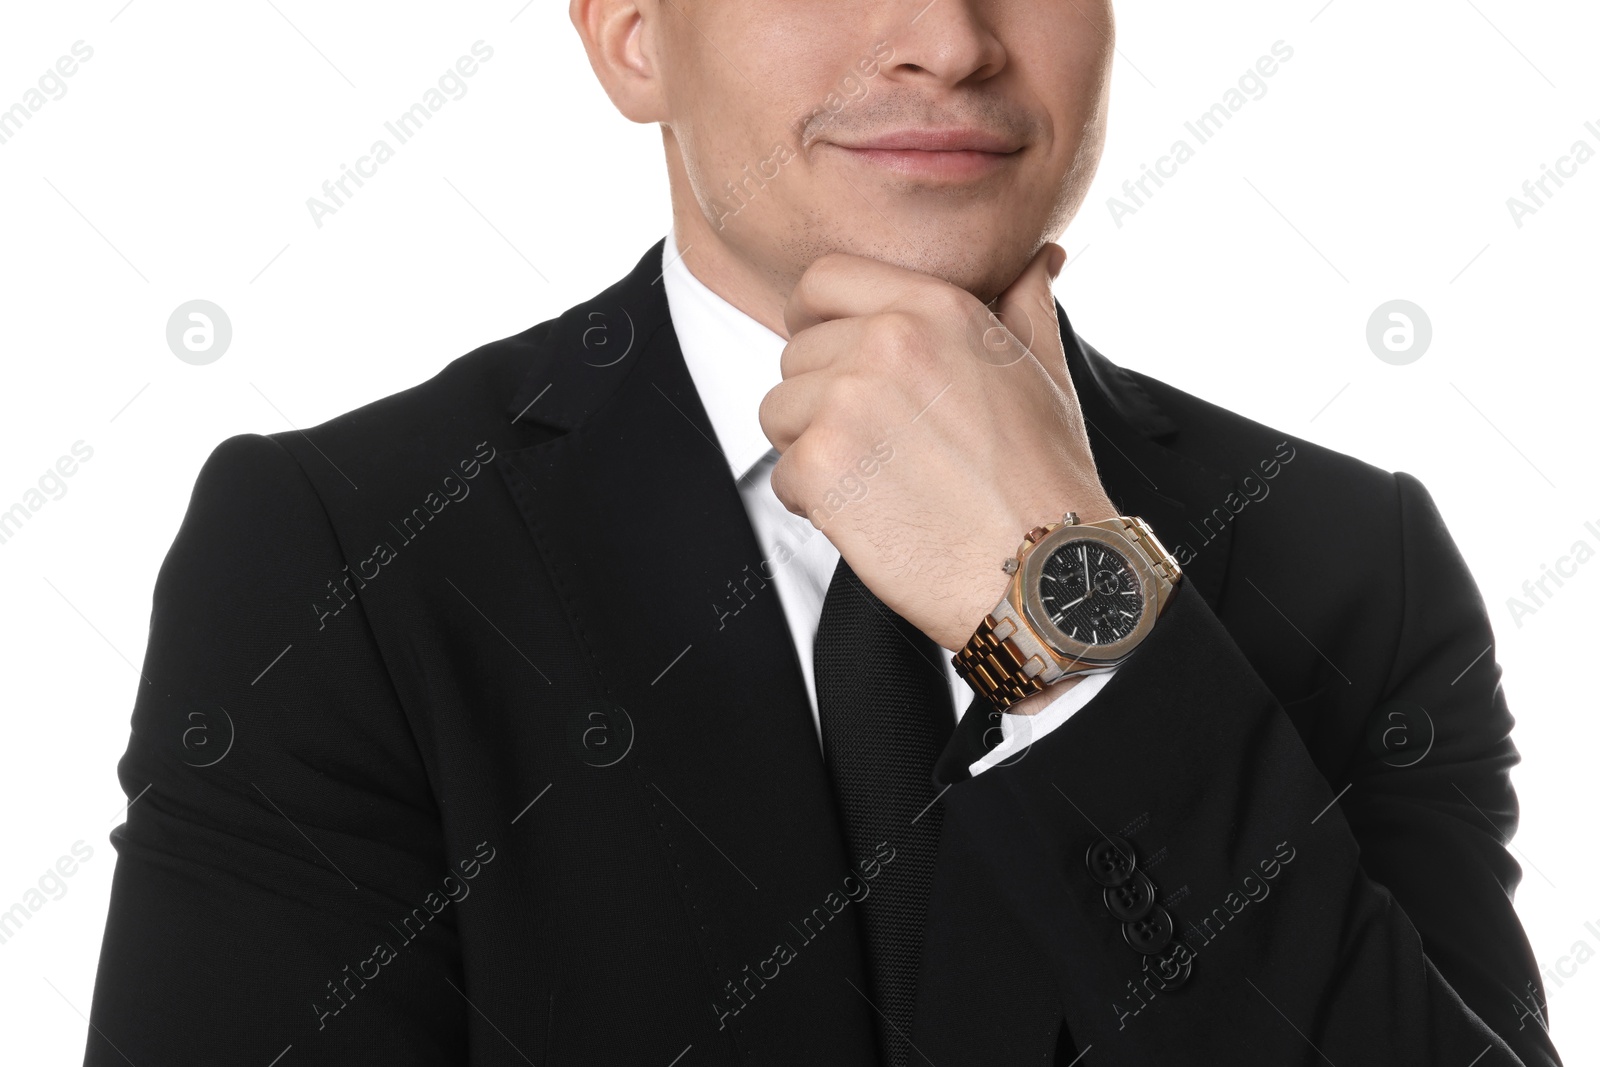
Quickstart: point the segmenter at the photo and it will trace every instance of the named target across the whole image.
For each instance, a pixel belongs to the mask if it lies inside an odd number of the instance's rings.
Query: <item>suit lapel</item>
[[[1165,446],[1178,434],[1178,427],[1128,371],[1112,363],[1076,335],[1058,303],[1058,314],[1070,371],[1079,396],[1101,480],[1119,513],[1144,517],[1168,551],[1177,556],[1186,580],[1191,581],[1214,612],[1218,609],[1231,546],[1232,522],[1209,525],[1205,522],[1236,488],[1235,480]],[[1181,552],[1178,547],[1200,536],[1207,539],[1204,553]]]
[[[681,355],[659,278],[660,243],[621,282],[559,318],[534,353],[522,388],[507,408],[507,417],[563,432],[537,445],[510,453],[502,469],[605,697],[625,709],[633,725],[633,748],[620,767],[660,842],[659,859],[670,869],[709,971],[707,1029],[717,1032],[720,1012],[748,1052],[792,1042],[826,1019],[826,1046],[858,1047],[868,1063],[875,1047],[871,1009],[851,987],[868,988],[854,911],[840,893],[850,867],[798,660],[771,577],[777,561],[764,561],[737,490]],[[772,962],[779,945],[790,948],[792,962]],[[816,908],[831,920],[807,925]]]

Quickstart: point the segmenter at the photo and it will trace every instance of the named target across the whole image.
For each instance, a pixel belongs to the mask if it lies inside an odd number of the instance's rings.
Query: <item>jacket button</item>
[[[1193,953],[1185,942],[1179,940],[1162,953],[1143,956],[1143,969],[1159,991],[1170,992],[1184,985],[1192,974],[1193,966]]]
[[[1108,887],[1120,886],[1132,879],[1136,866],[1133,847],[1123,839],[1114,835],[1109,835],[1096,841],[1089,847],[1086,857],[1086,865],[1091,878],[1100,885]]]
[[[1108,887],[1103,890],[1104,903],[1113,917],[1124,922],[1132,922],[1145,918],[1155,906],[1155,892],[1153,884],[1143,872],[1135,870],[1132,877],[1121,885]]]
[[[1160,952],[1170,944],[1174,933],[1174,924],[1169,912],[1157,905],[1145,917],[1123,924],[1123,936],[1128,945],[1137,952],[1148,955]]]

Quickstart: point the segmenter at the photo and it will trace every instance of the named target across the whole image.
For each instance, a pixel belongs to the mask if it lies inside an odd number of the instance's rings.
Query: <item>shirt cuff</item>
[[[1118,668],[1087,675],[1040,711],[1032,715],[1002,714],[1001,719],[1002,740],[984,756],[970,764],[968,773],[974,776],[1020,752],[1059,726],[1090,701],[1110,679]]]

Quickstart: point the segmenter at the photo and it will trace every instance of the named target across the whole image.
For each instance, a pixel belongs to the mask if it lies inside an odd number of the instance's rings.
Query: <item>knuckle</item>
[[[815,464],[813,432],[809,431],[794,441],[780,456],[771,473],[770,481],[773,492],[788,511],[798,515],[803,515],[810,496],[810,487],[815,478]]]
[[[800,339],[806,335],[802,333],[788,339],[780,354],[779,365],[780,374],[783,379],[787,379],[793,374],[801,359]]]
[[[929,311],[936,315],[953,320],[962,320],[971,314],[974,306],[977,302],[975,298],[955,285],[941,283],[931,288],[927,296]]]
[[[789,298],[790,302],[803,306],[808,304],[815,290],[818,279],[818,266],[815,260],[800,276],[795,282]]]
[[[811,262],[801,274],[795,285],[793,296],[803,302],[809,302],[817,293],[821,285],[835,272],[839,270],[847,257],[837,252],[826,252]]]
[[[759,403],[757,410],[758,422],[763,432],[771,439],[775,430],[780,401],[776,398],[778,390],[774,389],[765,394]]]
[[[840,374],[833,379],[827,391],[824,418],[819,420],[824,426],[835,420],[847,425],[862,425],[870,418],[878,405],[874,395],[878,387],[877,381],[869,376],[853,374]]]
[[[922,369],[930,351],[920,324],[913,316],[904,313],[893,312],[880,315],[874,320],[872,328],[873,348],[896,372],[914,372]]]
[[[837,417],[822,419],[809,428],[805,436],[805,481],[801,491],[815,493],[824,490],[840,468],[849,462],[854,436],[852,429],[852,414],[838,411]],[[852,407],[860,402],[852,400]]]
[[[786,508],[793,512],[796,500],[793,471],[797,441],[787,450],[782,453],[770,472],[770,483],[773,493]]]

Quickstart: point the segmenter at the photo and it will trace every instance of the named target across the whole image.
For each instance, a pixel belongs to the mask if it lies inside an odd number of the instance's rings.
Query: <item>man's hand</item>
[[[772,473],[772,488],[788,509],[813,521],[877,597],[948,651],[958,650],[1002,596],[1008,579],[1001,566],[1029,530],[1075,510],[1084,523],[1116,515],[1096,472],[1060,337],[1049,283],[1066,259],[1061,247],[1047,242],[998,301],[994,315],[971,294],[942,280],[868,258],[834,252],[814,261],[791,293],[784,312],[790,340],[782,356],[783,381],[765,396],[759,411],[762,428],[781,456]]]

